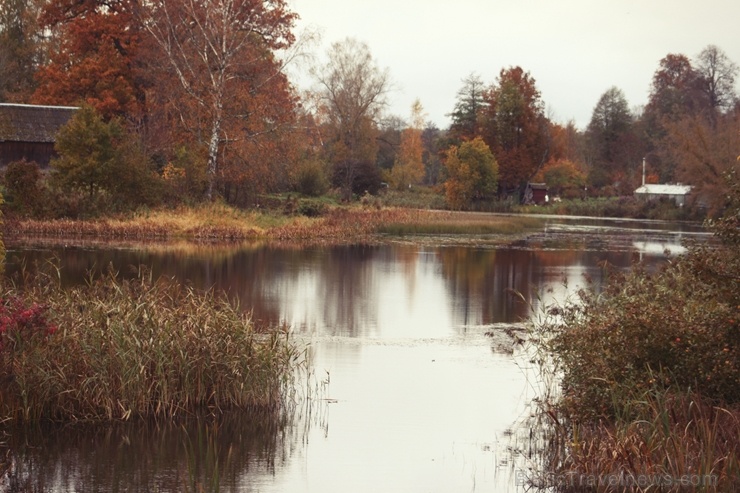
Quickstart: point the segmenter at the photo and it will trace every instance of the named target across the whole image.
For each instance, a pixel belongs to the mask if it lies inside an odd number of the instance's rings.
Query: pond
[[[63,283],[74,284],[109,266],[126,276],[143,265],[155,276],[172,276],[198,287],[223,290],[261,324],[286,323],[300,342],[308,345],[313,372],[306,386],[317,399],[299,405],[279,419],[242,415],[217,423],[207,418],[171,425],[135,424],[37,429],[8,437],[13,467],[0,481],[0,491],[64,492],[214,490],[248,492],[378,492],[515,491],[517,479],[527,466],[527,459],[511,451],[516,428],[527,417],[537,390],[536,376],[510,336],[541,304],[563,299],[576,287],[591,282],[597,290],[605,278],[604,265],[626,268],[640,259],[653,269],[670,255],[683,251],[682,241],[707,238],[700,227],[653,222],[553,218],[536,234],[501,244],[490,239],[418,238],[362,245],[314,246],[257,243],[225,246],[206,245],[50,246],[30,239],[8,244],[7,274],[14,275],[19,268],[57,258]]]

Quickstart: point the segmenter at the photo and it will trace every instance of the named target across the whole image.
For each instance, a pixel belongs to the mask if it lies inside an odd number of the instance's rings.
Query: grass
[[[384,206],[391,207],[425,209],[434,209],[441,210],[446,208],[446,204],[444,194],[440,192],[433,187],[418,186],[408,190],[400,191],[392,189],[387,189],[382,192],[381,199]]]
[[[519,234],[541,228],[542,224],[540,219],[528,217],[501,217],[485,216],[462,213],[426,211],[415,218],[407,221],[401,220],[381,225],[378,230],[380,233],[398,236],[427,235],[508,235]]]
[[[168,279],[153,280],[143,273],[132,281],[119,280],[113,274],[82,286],[64,289],[49,276],[27,281],[23,288],[5,286],[0,294],[3,303],[0,354],[0,419],[16,423],[41,421],[124,420],[136,417],[171,418],[204,410],[215,413],[230,409],[276,409],[281,406],[286,388],[292,381],[294,369],[301,364],[302,354],[280,327],[259,332],[246,315],[223,296],[212,292],[201,292]]]

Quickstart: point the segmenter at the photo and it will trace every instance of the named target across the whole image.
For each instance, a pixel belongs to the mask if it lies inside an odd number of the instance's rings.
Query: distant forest
[[[474,200],[518,199],[529,182],[546,182],[551,194],[567,198],[629,196],[641,184],[644,159],[649,183],[682,183],[694,186],[693,197],[711,212],[722,210],[726,189],[724,175],[736,166],[740,148],[740,105],[735,88],[738,67],[718,46],[710,45],[693,58],[679,53],[667,53],[654,72],[647,105],[632,109],[619,87],[608,88],[595,104],[590,122],[585,130],[549,120],[534,74],[519,66],[503,67],[493,82],[462,73],[449,128],[441,129],[426,121],[422,102],[417,101],[404,116],[386,114],[391,75],[372,56],[370,46],[350,38],[333,44],[309,70],[314,84],[310,91],[298,92],[285,67],[307,56],[305,45],[293,30],[299,12],[292,12],[284,0],[4,0],[0,5],[0,102],[81,107],[57,141],[57,155],[49,175],[24,162],[7,169],[32,193],[43,185],[70,207],[104,199],[108,205],[122,208],[170,202],[221,199],[234,206],[250,206],[263,194],[285,192],[320,195],[332,190],[347,200],[385,188],[434,187],[456,208],[466,208]]]

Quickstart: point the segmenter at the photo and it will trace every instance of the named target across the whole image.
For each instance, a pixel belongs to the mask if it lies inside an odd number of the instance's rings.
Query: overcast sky
[[[388,112],[407,119],[414,99],[419,98],[430,120],[445,129],[463,79],[472,73],[478,74],[487,85],[493,83],[502,68],[519,65],[535,79],[551,118],[561,124],[573,120],[579,128],[585,128],[600,96],[613,85],[623,91],[631,107],[646,104],[652,77],[661,59],[670,53],[682,53],[693,59],[706,45],[715,44],[740,65],[740,0],[356,0],[287,0],[294,11],[301,16],[296,32],[308,27],[321,31],[321,44],[313,50],[323,56],[329,44],[350,37],[366,42],[378,65],[389,70],[395,88],[389,98]]]

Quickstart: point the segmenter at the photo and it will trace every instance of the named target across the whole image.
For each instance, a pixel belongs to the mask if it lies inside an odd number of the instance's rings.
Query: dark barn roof
[[[0,142],[54,143],[59,130],[71,117],[78,108],[72,107],[26,105],[20,104],[0,104]]]

